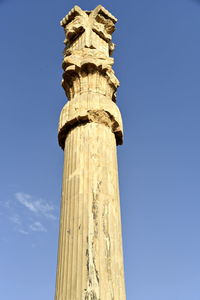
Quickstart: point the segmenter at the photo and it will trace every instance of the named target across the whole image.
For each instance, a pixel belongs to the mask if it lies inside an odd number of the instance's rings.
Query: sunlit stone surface
[[[116,90],[119,84],[112,68],[114,61],[110,56],[115,47],[111,40],[111,36],[115,28],[116,18],[100,5],[92,11],[84,11],[76,5],[61,22],[66,35],[63,65],[63,87],[69,100],[62,110],[60,115],[58,139],[60,145],[64,151],[64,163],[60,225],[56,291],[55,300],[125,300],[125,295],[121,227],[116,144],[122,144],[123,134],[121,115],[119,110],[115,103],[116,99]]]

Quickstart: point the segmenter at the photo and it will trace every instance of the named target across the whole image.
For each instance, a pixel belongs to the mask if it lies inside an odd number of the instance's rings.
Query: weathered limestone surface
[[[58,135],[59,144],[64,149],[64,163],[60,228],[56,289],[55,300],[125,300],[125,295],[120,210],[116,148],[116,144],[122,144],[123,134],[121,115],[119,110],[115,103],[116,99],[116,90],[119,84],[112,68],[114,60],[109,56],[114,49],[114,45],[111,41],[111,35],[115,28],[114,24],[118,20],[100,5],[90,12],[75,6],[61,22],[66,34],[65,42],[66,46],[64,53],[63,66],[64,71],[62,85],[69,100],[62,110],[60,115]]]

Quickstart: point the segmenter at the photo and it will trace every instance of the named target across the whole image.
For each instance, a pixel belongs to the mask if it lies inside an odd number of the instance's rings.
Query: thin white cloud
[[[33,212],[37,212],[37,210],[32,203],[31,199],[32,197],[28,194],[23,193],[19,192],[14,194],[16,195],[15,196],[18,201],[27,208]]]
[[[11,216],[10,215],[9,220],[16,226],[14,227],[16,231],[24,235],[28,235],[29,233],[29,232],[23,229],[22,226],[22,222],[21,217],[17,214]]]
[[[28,235],[34,232],[43,233],[47,232],[49,221],[56,220],[57,209],[50,203],[43,199],[35,197],[29,194],[21,192],[14,193],[14,203],[12,198],[12,200],[0,201],[0,206],[3,210],[3,213],[0,212],[0,216],[2,213],[10,223],[11,228],[16,232],[23,235]]]
[[[47,232],[47,229],[39,222],[37,221],[35,222],[29,226],[30,230],[35,231],[43,232]]]
[[[23,229],[18,229],[18,232],[24,235],[28,235],[30,233],[28,232]]]
[[[14,215],[10,217],[9,216],[9,220],[13,223],[19,225],[21,224],[21,220],[19,216],[20,215]]]
[[[38,214],[43,216],[49,219],[55,220],[56,218],[56,216],[52,213],[54,210],[54,206],[42,199],[36,199],[32,196],[28,194],[22,192],[18,192],[14,194],[18,202],[28,209],[30,211],[35,214]]]

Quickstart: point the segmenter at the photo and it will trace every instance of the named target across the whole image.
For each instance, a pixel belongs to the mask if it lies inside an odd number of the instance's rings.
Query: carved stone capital
[[[97,122],[109,127],[115,135],[117,144],[122,144],[122,122],[119,110],[114,102],[116,101],[116,92],[119,82],[112,68],[114,60],[110,55],[114,49],[114,45],[111,41],[117,19],[100,5],[91,11],[83,11],[80,7],[76,6],[61,20],[61,25],[64,29],[66,38],[64,42],[66,46],[62,66],[64,71],[63,76],[62,85],[69,100],[62,110],[60,118],[58,140],[63,149],[67,133],[74,127],[90,122]]]
[[[63,62],[63,71],[64,69],[62,85],[66,93],[66,94],[70,101],[75,95],[74,90],[78,91],[79,94],[86,90],[91,91],[103,93],[105,95],[110,97],[113,101],[116,101],[116,92],[119,82],[112,68],[113,62],[114,64],[114,59],[110,57],[106,57],[103,53],[100,52],[95,49],[83,49],[74,51],[69,55],[65,56]],[[90,80],[85,80],[85,76],[90,76]],[[75,88],[76,83],[80,87]],[[99,78],[99,80],[96,79]]]

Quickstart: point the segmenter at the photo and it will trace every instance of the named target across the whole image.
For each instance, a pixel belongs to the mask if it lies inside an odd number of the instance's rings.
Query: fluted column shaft
[[[64,154],[64,164],[60,231],[57,279],[56,300],[90,300],[94,299],[111,300],[125,300],[123,265],[120,211],[118,180],[116,149],[116,142],[115,137],[108,126],[98,123],[93,122],[78,126],[71,130],[66,139]]]
[[[123,261],[120,210],[116,146],[123,143],[123,129],[121,115],[116,103],[116,92],[119,82],[112,68],[114,60],[110,55],[114,49],[114,45],[111,40],[117,19],[100,5],[91,11],[84,11],[76,5],[62,20],[61,25],[64,29],[66,38],[64,42],[66,46],[62,66],[64,71],[62,85],[69,100],[64,106],[60,115],[58,134],[59,144],[64,151],[64,162],[59,245],[55,300],[125,300]]]

